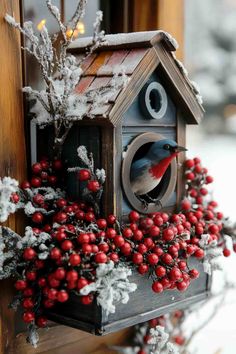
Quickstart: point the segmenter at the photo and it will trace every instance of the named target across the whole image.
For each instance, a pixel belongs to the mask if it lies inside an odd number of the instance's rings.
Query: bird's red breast
[[[168,157],[163,159],[157,164],[153,166],[149,169],[149,171],[151,174],[151,175],[157,179],[159,179],[163,176],[167,169],[173,159],[174,158],[176,157],[178,153],[177,152],[172,154]]]

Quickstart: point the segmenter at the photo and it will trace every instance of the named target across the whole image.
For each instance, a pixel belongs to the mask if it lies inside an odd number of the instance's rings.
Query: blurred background
[[[188,126],[187,143],[189,157],[200,156],[215,181],[213,187],[214,198],[218,201],[221,210],[233,220],[236,220],[236,66],[236,0],[142,0],[88,0],[87,11],[82,23],[78,23],[76,37],[88,36],[92,34],[95,14],[98,9],[102,9],[104,14],[103,28],[108,33],[163,29],[168,31],[178,40],[180,47],[177,53],[178,58],[183,60],[191,78],[200,86],[205,110],[205,118],[200,127]],[[236,315],[235,292],[228,297],[227,305],[222,308],[214,319],[196,338],[193,343],[194,353],[198,354],[235,354],[236,334],[236,322],[233,317]],[[58,30],[55,22],[49,15],[44,1],[32,0],[25,0],[23,6],[25,20],[32,19],[40,32],[41,25],[46,24],[52,34]],[[54,0],[54,2],[61,10],[65,21],[69,20],[78,0]],[[27,58],[26,81],[36,88],[40,83],[37,71],[30,61],[33,59]],[[230,259],[225,259],[224,264],[228,278],[233,281],[235,277],[236,262],[234,254]],[[220,284],[220,275],[218,275],[216,284]],[[196,323],[201,318],[195,318]]]

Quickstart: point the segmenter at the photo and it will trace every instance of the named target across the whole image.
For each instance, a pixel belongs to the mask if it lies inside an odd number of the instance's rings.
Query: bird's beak
[[[178,145],[174,148],[175,152],[178,152],[187,151],[187,149],[185,147],[179,146]]]

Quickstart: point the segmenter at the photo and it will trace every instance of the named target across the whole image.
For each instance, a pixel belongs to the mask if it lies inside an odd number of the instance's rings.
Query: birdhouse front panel
[[[154,73],[151,74],[147,81],[143,86],[134,101],[124,115],[122,126],[122,142],[124,165],[126,159],[129,159],[129,154],[132,153],[133,157],[130,167],[132,170],[132,164],[136,161],[146,157],[150,148],[155,141],[159,139],[167,139],[171,141],[177,141],[177,109],[164,84],[161,80],[158,74],[158,66]],[[131,173],[124,168],[122,172],[123,196],[122,214],[126,215],[134,208],[139,211],[144,212],[156,211],[162,209],[174,208],[177,201],[177,194],[176,190],[177,174],[173,175],[173,169],[176,170],[176,166],[173,162],[164,174],[160,183],[154,181],[154,187],[148,194],[141,197],[135,198],[132,192],[132,188],[128,187],[129,182],[126,175]],[[149,183],[148,180],[141,182],[142,183]],[[162,201],[165,194],[165,202]],[[138,149],[135,151],[135,145]]]

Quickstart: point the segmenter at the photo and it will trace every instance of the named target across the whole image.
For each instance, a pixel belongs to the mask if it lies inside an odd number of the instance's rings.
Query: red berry
[[[62,250],[67,251],[71,250],[72,248],[73,250],[73,244],[70,240],[66,240],[62,242],[61,245]]]
[[[146,264],[140,264],[138,268],[138,272],[142,275],[148,272],[149,268],[150,267]]]
[[[36,280],[37,273],[34,271],[28,271],[27,270],[26,275],[27,280],[32,281]]]
[[[153,238],[148,237],[146,238],[145,238],[143,242],[145,246],[149,249],[152,249],[154,247],[154,243],[152,239]]]
[[[133,239],[136,241],[141,241],[143,238],[143,232],[140,230],[137,230],[133,231]]]
[[[164,278],[160,280],[161,285],[162,283],[163,289],[165,289],[169,288],[171,283],[170,282],[168,278],[166,277],[164,277]]]
[[[192,172],[188,172],[188,174],[187,172],[185,176],[186,178],[186,179],[190,181],[194,180],[195,176],[196,175]]]
[[[154,253],[152,253],[147,256],[147,260],[150,265],[156,265],[158,263],[159,259],[159,257]]]
[[[199,273],[197,269],[191,269],[189,272],[189,274],[190,278],[195,279],[199,277]]]
[[[132,257],[132,260],[134,264],[141,264],[143,261],[143,257],[141,253],[134,253]]]
[[[129,214],[129,218],[130,222],[136,222],[140,219],[140,215],[139,213],[135,211],[131,211]]]
[[[116,247],[120,247],[124,245],[125,241],[123,237],[119,235],[117,235],[116,237],[115,235],[114,241],[114,245],[115,243]]]
[[[191,169],[195,164],[193,160],[191,159],[189,159],[185,161],[185,164],[186,168]]]
[[[140,226],[145,229],[149,229],[152,225],[153,227],[154,222],[151,218],[145,217],[147,218],[142,218],[140,221]]]
[[[63,198],[61,198],[56,201],[56,205],[60,208],[62,208],[66,206],[67,205],[67,201]]]
[[[89,170],[85,169],[81,169],[78,173],[78,179],[81,181],[86,181],[90,179],[91,178],[91,174]]]
[[[208,194],[208,190],[205,188],[201,188],[200,190],[200,194],[204,196],[206,196]]]
[[[162,255],[164,252],[162,248],[157,246],[155,246],[152,250],[152,252],[156,254],[158,257],[162,256]]]
[[[69,261],[72,266],[76,266],[80,264],[81,262],[81,258],[79,254],[72,254],[71,256],[70,254]]]
[[[90,241],[90,236],[87,234],[81,233],[77,238],[77,242],[80,244],[89,243]]]
[[[33,187],[37,188],[41,186],[42,182],[41,178],[37,177],[33,177],[30,182],[31,182],[32,187]]]
[[[42,287],[46,286],[47,282],[45,278],[43,277],[42,277],[38,279],[38,284],[41,288]]]
[[[29,189],[31,186],[29,182],[27,181],[23,181],[21,184],[21,188],[24,189]]]
[[[71,270],[67,272],[66,276],[66,280],[70,282],[73,281],[77,281],[78,279],[78,275],[77,271],[73,270]]]
[[[101,252],[100,252],[96,254],[94,259],[96,263],[106,263],[107,261],[107,257],[105,253]]]
[[[219,232],[219,228],[218,225],[214,224],[210,224],[208,228],[208,232],[212,234],[216,234]]]
[[[40,174],[42,171],[42,167],[40,163],[36,163],[32,165],[32,170],[33,174]]]
[[[107,218],[107,222],[110,226],[111,225],[115,224],[117,219],[116,219],[115,215],[112,214],[108,216]]]
[[[186,210],[190,210],[192,205],[191,206],[191,202],[187,199],[186,199],[182,201],[181,204],[181,209]]]
[[[54,170],[61,170],[63,167],[62,161],[58,159],[56,159],[55,161],[54,159],[52,166]]]
[[[231,251],[229,249],[225,248],[224,247],[223,253],[224,257],[229,257],[231,253]]]
[[[100,189],[100,185],[98,181],[94,180],[92,180],[88,182],[87,186],[88,190],[95,193],[96,192]]]
[[[187,289],[188,285],[185,281],[180,281],[182,282],[177,282],[176,285],[178,290],[181,291],[185,291]]]
[[[169,242],[173,240],[175,235],[174,234],[173,229],[169,227],[169,228],[164,229],[163,232],[162,236],[164,240],[164,241]]]
[[[48,176],[48,183],[51,185],[55,185],[57,182],[57,177],[52,175],[50,176]]]
[[[54,274],[54,275],[57,280],[61,280],[65,278],[66,274],[66,272],[64,268],[60,267],[61,268],[57,268]]]
[[[161,258],[162,262],[168,265],[172,264],[173,260],[172,256],[170,254],[166,253],[164,254],[163,254]]]
[[[52,288],[48,290],[48,298],[51,300],[56,300],[57,298],[58,290],[57,290],[53,288]]]
[[[169,275],[170,279],[173,281],[180,280],[182,277],[182,272],[176,267],[174,267],[170,270]]]
[[[51,248],[50,254],[50,258],[56,260],[60,258],[61,257],[61,253],[60,249],[59,249],[55,247],[52,249]]]
[[[191,255],[195,252],[196,248],[194,245],[188,245],[186,249],[187,254],[190,255]]]
[[[121,247],[120,251],[121,249],[122,254],[125,254],[123,255],[128,256],[131,252],[131,247],[129,243],[128,242],[124,242],[126,243]]]
[[[92,245],[85,243],[87,244],[83,244],[82,247],[82,251],[84,254],[88,254],[92,253]]]
[[[42,213],[40,212],[35,212],[32,217],[32,221],[35,223],[42,223],[43,219],[44,218]]]
[[[57,232],[56,235],[56,239],[59,243],[60,242],[64,241],[67,237],[66,233],[63,231],[61,230]]]
[[[97,222],[96,222],[99,229],[105,229],[107,226],[107,221],[104,219],[98,219]]]
[[[162,226],[164,224],[164,220],[163,219],[160,215],[156,215],[153,220],[154,224],[157,226]]]
[[[116,230],[112,228],[108,228],[106,232],[106,237],[110,239],[114,239],[117,234]]]
[[[26,323],[30,323],[30,322],[34,321],[35,317],[34,313],[31,311],[26,311],[28,312],[24,312],[22,317],[24,322]]]
[[[41,328],[46,327],[48,321],[46,317],[41,316],[37,318],[36,322],[37,326]]]
[[[198,173],[198,174],[204,171],[201,170],[203,170],[201,165],[199,164],[197,164],[194,169],[194,172]]]
[[[185,338],[181,335],[177,335],[173,337],[174,342],[177,344],[181,346],[185,343]]]
[[[26,288],[23,292],[24,297],[29,297],[33,296],[34,292],[32,288]]]
[[[148,251],[147,247],[143,244],[142,243],[138,245],[138,249],[137,249],[139,253],[143,254],[147,252]]]
[[[55,216],[54,218],[57,223],[61,223],[61,224],[66,222],[67,220],[67,215],[66,213],[61,211],[62,212],[58,212]]]
[[[16,193],[12,193],[11,196],[11,201],[16,204],[19,202],[20,198],[18,194]]]
[[[195,251],[194,255],[196,258],[201,259],[205,256],[205,254],[204,250],[203,250],[200,248],[199,248]]]
[[[115,263],[119,261],[119,255],[115,252],[111,252],[113,253],[110,253],[109,257],[111,261],[113,261]]]
[[[93,296],[94,295],[91,294],[87,295],[81,296],[81,303],[84,305],[90,305],[93,301]]]
[[[85,217],[84,217],[87,222],[91,222],[95,221],[95,214],[94,213],[90,211],[90,212],[85,213]]]
[[[153,282],[152,286],[152,290],[157,293],[159,293],[163,291],[164,290],[163,287],[162,283],[158,281],[154,281],[156,282]]]
[[[17,280],[14,285],[15,287],[18,291],[22,291],[26,289],[27,285],[27,282],[24,280]]]
[[[208,175],[207,177],[206,175],[206,183],[209,184],[213,182],[213,180],[214,180],[212,176]]]
[[[33,202],[36,204],[40,205],[44,204],[44,199],[43,195],[39,194],[36,194],[33,198]]]
[[[201,162],[201,159],[197,157],[196,157],[192,160],[194,160],[195,165],[198,164],[202,163]]]
[[[68,292],[65,290],[60,290],[59,292],[58,290],[57,298],[58,302],[62,302],[62,303],[67,301],[69,298]]]
[[[133,231],[129,228],[125,228],[122,232],[123,236],[126,238],[131,238],[133,235]]]
[[[79,290],[83,288],[84,287],[89,284],[88,280],[84,278],[79,278],[77,284],[77,289]]]
[[[186,262],[184,261],[179,261],[178,264],[179,269],[182,271],[186,270],[187,266]]]
[[[154,225],[150,227],[149,231],[149,235],[152,237],[156,237],[160,235],[160,228],[158,226]]]
[[[23,254],[23,258],[26,260],[32,260],[36,257],[36,253],[35,250],[30,247],[28,247],[24,250]]]
[[[158,275],[156,276],[161,278],[164,277],[166,274],[166,270],[163,266],[159,266],[155,269],[155,274]]]

